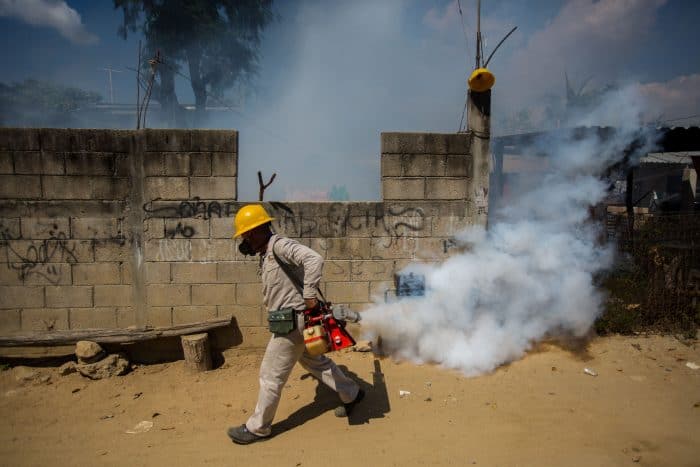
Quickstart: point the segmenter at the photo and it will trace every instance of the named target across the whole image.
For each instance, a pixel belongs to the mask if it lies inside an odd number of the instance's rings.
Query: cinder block
[[[123,153],[128,152],[131,144],[131,139],[134,132],[129,130],[83,129],[61,129],[49,128],[40,130],[41,138],[41,147],[44,151],[101,152],[110,151]]]
[[[460,232],[469,226],[473,225],[473,221],[463,216],[460,217],[456,216],[447,216],[443,217],[437,216],[432,219],[432,234],[436,237],[450,237]]]
[[[14,173],[12,152],[5,150],[0,150],[0,174],[12,174]]]
[[[170,274],[170,268],[171,264],[167,262],[145,262],[145,272],[146,284],[171,283]]]
[[[212,152],[217,152],[238,153],[238,132],[230,130],[196,130],[192,131],[191,140],[192,147],[196,150],[204,150]]]
[[[121,233],[121,219],[115,218],[79,217],[72,217],[70,220],[70,232],[71,238],[80,239],[113,239],[118,238]]]
[[[395,291],[395,285],[393,281],[372,281],[369,288],[370,290],[370,299],[377,303],[381,303],[385,302],[386,298],[392,298],[396,296]]]
[[[385,132],[381,134],[381,154],[469,154],[470,150],[470,135],[467,133],[452,133],[448,134],[434,133],[415,133]]]
[[[236,289],[236,304],[240,305],[259,306],[262,302],[262,283],[238,283]]]
[[[449,177],[471,177],[472,155],[448,155],[446,158],[446,166],[445,175]]]
[[[68,312],[70,311],[66,308],[62,309],[58,308],[47,309],[43,308],[25,308],[21,310],[21,326],[22,330],[31,331],[48,331],[65,330],[69,329]]]
[[[43,194],[44,198],[53,200],[60,199],[93,199],[93,193],[91,183],[91,177],[85,176],[56,176],[46,175],[42,176]]]
[[[326,296],[330,301],[335,302],[352,303],[369,301],[369,282],[330,282],[326,283]]]
[[[39,139],[39,133],[38,129],[32,128],[0,128],[0,149],[25,151],[30,150],[40,150]]]
[[[22,273],[24,265],[23,263],[12,263],[2,264],[7,262],[3,260],[0,263],[0,285],[5,285],[20,286],[24,284],[23,275]]]
[[[114,155],[110,153],[65,153],[65,173],[69,175],[93,175],[112,176],[115,171],[115,164]]]
[[[136,165],[134,164],[137,162],[133,160],[133,156],[130,154],[115,154],[114,163],[114,176],[119,177],[132,177],[132,164]]]
[[[148,177],[153,176],[160,176],[164,175],[164,157],[163,153],[157,152],[148,152],[144,154],[144,158],[143,162],[144,168],[144,175]]]
[[[42,174],[51,175],[61,175],[65,174],[65,154],[61,152],[41,152],[42,170]]]
[[[421,178],[382,178],[382,196],[384,200],[393,200],[400,199],[404,200],[409,199],[425,199],[425,179]]]
[[[121,306],[132,306],[132,287],[128,285],[94,285],[94,306],[98,307]]]
[[[22,237],[25,239],[39,240],[52,238],[57,239],[66,239],[70,238],[69,218],[65,217],[59,218],[30,218],[24,217],[20,219],[21,225]]]
[[[413,258],[417,249],[417,241],[421,239],[410,237],[377,237],[371,239],[371,257],[374,259],[390,259]]]
[[[173,325],[192,323],[213,319],[217,317],[217,306],[175,306],[172,311],[172,317]]]
[[[217,282],[217,263],[191,263],[173,263],[171,271],[172,277],[172,282],[177,283],[213,283]],[[192,302],[195,304],[201,304],[203,303]],[[194,295],[194,288],[193,290],[193,297]]]
[[[22,273],[24,280],[24,285],[69,285],[72,283],[71,274],[71,264],[67,263],[53,263],[33,264],[29,268],[27,264],[22,265]]]
[[[355,261],[351,262],[350,280],[355,281],[367,281],[388,280],[392,280],[395,272],[393,260],[372,260],[368,261]]]
[[[37,175],[0,175],[0,198],[9,199],[15,198],[20,199],[34,199],[42,197],[41,186],[41,178]]]
[[[259,304],[250,306],[242,305],[218,305],[218,316],[221,317],[233,316],[236,320],[236,324],[239,326],[259,326],[267,324],[266,317],[266,313]]]
[[[5,334],[12,332],[19,331],[21,326],[20,309],[0,309],[0,333]]]
[[[20,222],[20,218],[16,217],[11,218],[7,217],[5,218],[0,218],[0,240],[12,240],[21,238]]]
[[[120,264],[120,270],[121,284],[128,285],[133,284],[133,268],[131,262],[124,262]]]
[[[42,174],[42,168],[41,153],[34,151],[16,151],[13,153],[14,165],[14,172],[17,174]]]
[[[189,261],[191,260],[200,261],[204,259],[192,257],[192,242],[202,242],[206,240],[169,239],[159,239],[157,240],[150,240],[145,243],[145,257],[147,261]]]
[[[426,154],[407,154],[402,156],[401,160],[402,164],[402,175],[409,177],[415,176],[436,177],[441,177],[445,175],[446,165],[446,156],[442,155]]]
[[[116,285],[121,283],[120,270],[118,262],[100,262],[96,263],[80,263],[72,265],[72,270],[73,284],[78,285]]]
[[[192,305],[227,305],[236,303],[236,284],[192,284]]]
[[[129,194],[129,181],[125,178],[96,176],[91,178],[91,183],[92,187],[91,192],[91,199],[116,200],[124,200]]]
[[[193,176],[207,176],[207,177],[212,175],[212,161],[210,153],[189,153],[190,165],[190,175]]]
[[[190,165],[189,154],[185,153],[165,153],[163,160],[163,175],[170,176],[188,176],[189,174]]]
[[[293,238],[299,238],[301,235],[301,219],[294,215],[288,215],[285,213],[271,213],[271,216],[276,219],[273,222],[274,230],[281,235]],[[234,232],[232,228],[230,232]]]
[[[260,282],[260,268],[257,262],[251,261],[241,262],[243,261],[236,261],[232,262],[220,262],[216,263],[217,267],[217,282],[222,283],[233,283],[256,282]]]
[[[180,238],[209,238],[210,234],[209,230],[210,224],[210,219],[198,219],[188,218],[186,219],[164,219],[164,236],[169,239]]]
[[[44,306],[44,287],[10,286],[0,286],[0,308],[22,308],[27,307],[31,308]]]
[[[190,196],[188,181],[188,177],[147,177],[145,181],[145,200],[152,200],[157,198],[169,200],[175,200],[188,199]]]
[[[217,217],[209,219],[211,232],[210,234],[211,238],[232,239],[234,234],[233,219],[228,217],[216,218]]]
[[[117,307],[116,310],[117,328],[124,328],[136,325],[136,317],[135,310],[131,307]]]
[[[192,148],[192,134],[203,130],[192,131],[181,129],[144,129],[146,150],[150,152],[153,151],[168,151],[177,152],[190,151]]]
[[[389,176],[398,177],[403,175],[402,170],[402,155],[398,154],[381,154],[381,177],[385,177]]]
[[[112,307],[96,308],[69,308],[69,317],[70,329],[113,329],[117,328],[117,308]]]
[[[132,250],[130,245],[126,243],[125,244],[121,244],[114,242],[95,242],[94,249],[94,262],[122,262],[129,261],[132,255]]]
[[[232,177],[237,175],[237,155],[233,153],[212,153],[212,175],[219,177],[224,176],[230,176]]]
[[[322,238],[320,239],[311,239],[310,247],[326,258],[329,259],[343,259],[347,260],[364,259],[368,259],[371,257],[370,238]]]
[[[468,179],[464,178],[452,178],[442,177],[440,178],[430,178],[426,179],[426,199],[445,199],[449,200],[460,199],[466,199],[467,195],[467,189]]]
[[[214,176],[212,177],[190,177],[190,193],[191,197],[198,197],[202,199],[237,199],[237,181],[236,177],[222,177]]]
[[[157,327],[167,327],[172,326],[173,322],[172,317],[172,307],[166,306],[149,306],[147,310],[146,319],[146,326]]]
[[[186,305],[191,305],[190,290],[190,285],[176,284],[151,284],[147,286],[147,304],[154,306],[163,306]]]
[[[48,286],[45,288],[46,298],[46,307],[53,308],[76,307],[93,307],[92,296],[92,286]]]
[[[165,236],[164,219],[162,218],[151,218],[144,221],[144,239],[147,240],[162,238]]]
[[[452,253],[458,252],[450,246],[450,240],[446,238],[439,238],[435,237],[433,238],[423,238],[417,239],[417,245],[415,257],[418,259],[426,261],[433,261],[447,258]]]
[[[15,240],[7,241],[9,247],[8,252],[8,259],[10,263],[25,263],[25,269],[31,269],[49,263],[67,263],[92,262],[94,258],[91,241],[87,241],[54,239],[44,239],[42,240]]]
[[[191,239],[192,251],[192,261],[231,261],[237,259],[241,255],[238,251],[236,242],[232,240],[222,239]]]
[[[324,282],[333,281],[346,281],[350,280],[351,261],[328,260],[324,262],[323,275],[322,279]]]

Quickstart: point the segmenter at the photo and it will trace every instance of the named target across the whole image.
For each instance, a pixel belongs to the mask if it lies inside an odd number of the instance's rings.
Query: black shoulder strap
[[[282,261],[276,253],[274,248],[277,240],[280,238],[278,236],[272,246],[273,255],[276,261],[281,268],[286,274],[290,280],[295,286],[298,292],[303,296],[303,283],[299,278],[290,268],[287,264]],[[325,302],[325,298],[319,289],[317,287],[317,291],[321,299]]]

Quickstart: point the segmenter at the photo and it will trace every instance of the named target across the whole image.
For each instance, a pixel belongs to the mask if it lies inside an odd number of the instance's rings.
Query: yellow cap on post
[[[471,90],[477,92],[484,92],[492,88],[495,83],[495,77],[488,69],[484,68],[479,68],[474,70],[468,80],[468,85]]]

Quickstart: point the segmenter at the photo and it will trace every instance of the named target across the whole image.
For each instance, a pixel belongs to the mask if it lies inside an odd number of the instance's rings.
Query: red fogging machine
[[[327,352],[335,351],[356,345],[355,341],[345,328],[347,321],[356,322],[360,322],[360,314],[351,310],[340,307],[338,310],[334,310],[331,302],[319,302],[318,306],[312,309],[308,309],[304,311],[304,327],[303,334],[307,353],[313,356],[320,355]]]

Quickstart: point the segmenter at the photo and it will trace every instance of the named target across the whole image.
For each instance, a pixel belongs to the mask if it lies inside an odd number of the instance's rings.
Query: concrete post
[[[468,130],[472,139],[471,150],[473,165],[472,170],[473,178],[470,189],[474,205],[468,207],[473,211],[467,214],[474,218],[476,224],[487,225],[488,213],[490,156],[489,150],[490,140],[490,127],[491,91],[477,92],[470,90],[468,94]]]

